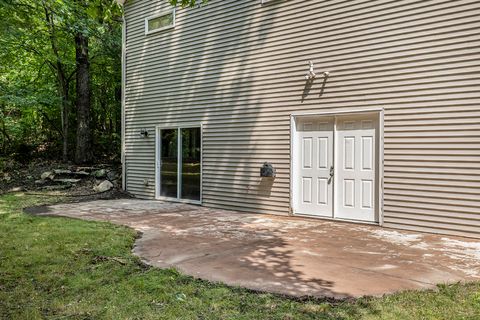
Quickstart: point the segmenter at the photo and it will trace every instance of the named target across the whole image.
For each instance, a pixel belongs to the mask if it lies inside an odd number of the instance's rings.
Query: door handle
[[[334,176],[334,169],[333,164],[330,168],[330,173],[329,171],[330,177],[332,177]]]

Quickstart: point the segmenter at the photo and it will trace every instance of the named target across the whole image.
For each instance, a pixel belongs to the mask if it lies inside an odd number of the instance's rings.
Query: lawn
[[[380,298],[363,298],[355,301],[331,302],[316,300],[301,301],[193,279],[174,270],[162,270],[145,266],[130,252],[137,234],[130,229],[105,223],[81,221],[67,218],[30,216],[22,213],[22,207],[61,201],[60,198],[47,195],[29,195],[19,193],[0,196],[0,318],[11,319],[238,319],[480,319],[480,283],[469,284],[441,285],[436,290],[420,292],[410,291]]]

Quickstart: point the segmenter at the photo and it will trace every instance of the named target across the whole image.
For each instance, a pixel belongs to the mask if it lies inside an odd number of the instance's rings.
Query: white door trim
[[[293,215],[303,216],[301,214],[297,214],[294,212],[296,197],[298,194],[295,189],[294,176],[295,163],[294,165],[295,154],[298,154],[296,143],[295,144],[297,130],[295,121],[297,117],[314,116],[331,116],[355,114],[375,113],[378,114],[379,126],[379,130],[378,135],[379,139],[378,150],[378,176],[379,192],[378,196],[379,210],[378,222],[372,222],[372,224],[383,226],[384,220],[384,108],[372,108],[368,109],[353,109],[338,111],[316,112],[298,112],[290,114],[290,197],[290,213]],[[340,221],[347,221],[337,219],[319,216],[315,218]],[[355,221],[351,221],[365,224],[369,222]]]
[[[159,125],[155,126],[155,200],[161,200],[193,204],[202,204],[203,198],[203,123],[197,122],[199,123],[195,123],[173,124],[169,123],[164,125]],[[166,129],[175,129],[179,130],[187,128],[200,128],[200,146],[201,150],[200,157],[200,200],[198,201],[178,198],[181,193],[181,182],[177,184],[177,198],[164,197],[160,196],[160,168],[161,148],[159,148],[160,144],[160,131]],[[181,137],[178,133],[178,143],[177,141],[178,149],[177,154],[180,155],[181,153]],[[179,174],[181,169],[181,159],[178,159],[178,168]],[[182,179],[177,179],[180,181]]]

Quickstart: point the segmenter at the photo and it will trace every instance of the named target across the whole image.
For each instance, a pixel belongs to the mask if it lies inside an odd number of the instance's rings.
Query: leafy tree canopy
[[[94,129],[96,154],[100,156],[118,153],[120,132],[121,44],[121,8],[114,0],[0,0],[0,71],[0,156],[12,156],[24,157],[18,152],[27,150],[29,155],[48,149],[48,154],[52,156],[58,155],[63,138],[73,147],[75,143],[75,125],[76,121],[75,98],[76,93],[75,80],[77,65],[75,54],[75,34],[80,32],[89,38],[89,57],[91,85],[92,107],[91,117]],[[65,131],[64,124],[69,124],[71,130]],[[62,113],[63,108],[68,112]]]

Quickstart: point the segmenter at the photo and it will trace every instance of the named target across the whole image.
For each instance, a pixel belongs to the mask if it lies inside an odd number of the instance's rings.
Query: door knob
[[[334,169],[333,164],[330,168],[330,174],[329,172],[331,178],[332,177],[334,176]]]

